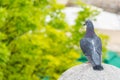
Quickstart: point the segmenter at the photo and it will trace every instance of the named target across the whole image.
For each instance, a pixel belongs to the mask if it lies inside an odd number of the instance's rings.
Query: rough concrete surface
[[[84,64],[83,64],[75,66],[69,69],[62,74],[58,80],[120,80],[120,72],[119,68],[116,67],[111,65],[106,64],[102,64],[104,68],[104,70],[100,71],[96,71],[92,69],[92,66],[88,63]]]

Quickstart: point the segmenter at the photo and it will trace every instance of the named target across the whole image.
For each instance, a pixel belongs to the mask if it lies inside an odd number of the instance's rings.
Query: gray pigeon
[[[101,64],[101,60],[102,50],[102,46],[101,39],[95,34],[94,29],[93,23],[89,20],[88,19],[85,23],[86,27],[87,25],[86,31],[86,35],[85,33],[84,39],[83,37],[80,41],[80,46],[82,50],[82,51],[85,55],[89,62],[91,63],[94,70],[103,70],[103,68]]]

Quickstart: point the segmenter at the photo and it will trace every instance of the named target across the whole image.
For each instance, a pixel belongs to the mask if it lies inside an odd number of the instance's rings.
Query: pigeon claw
[[[95,70],[96,70],[100,71],[104,69],[103,66],[99,65],[97,65],[92,68]]]

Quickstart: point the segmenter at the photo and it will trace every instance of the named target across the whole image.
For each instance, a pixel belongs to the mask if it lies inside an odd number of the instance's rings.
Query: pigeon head
[[[93,28],[93,24],[91,20],[86,20],[85,25],[90,28]]]
[[[89,36],[93,36],[91,35],[96,34],[94,32],[94,28],[93,24],[91,20],[86,20],[85,23],[86,27],[87,25],[86,30],[86,35]]]

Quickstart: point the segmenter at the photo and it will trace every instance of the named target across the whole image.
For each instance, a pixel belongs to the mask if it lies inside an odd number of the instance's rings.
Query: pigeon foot
[[[96,70],[100,71],[104,69],[103,66],[99,65],[97,65],[92,68],[95,70]]]

